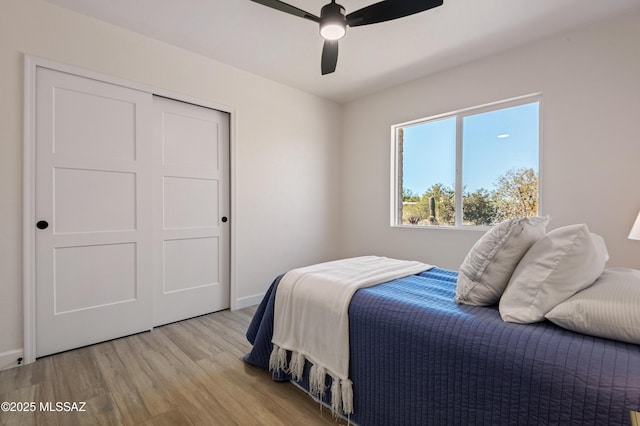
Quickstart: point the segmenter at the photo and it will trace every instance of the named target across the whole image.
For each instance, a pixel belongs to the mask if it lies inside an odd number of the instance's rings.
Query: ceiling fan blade
[[[338,40],[325,40],[322,53],[321,68],[322,76],[334,72],[336,68],[338,56]]]
[[[407,16],[443,5],[443,0],[385,0],[363,8],[346,15],[347,24],[351,27],[366,25],[383,22]]]
[[[278,0],[250,0],[263,5],[289,14],[307,19],[316,22],[320,22],[320,18],[312,14],[283,2]]]

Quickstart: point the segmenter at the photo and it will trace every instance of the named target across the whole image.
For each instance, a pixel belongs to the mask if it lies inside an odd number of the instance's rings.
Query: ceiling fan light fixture
[[[342,38],[346,33],[346,29],[344,25],[334,24],[326,24],[320,27],[320,33],[323,38],[327,40],[337,40]]]
[[[345,9],[340,5],[335,3],[335,0],[324,6],[321,11],[320,30],[320,35],[326,40],[337,40],[343,37],[346,33],[346,26]]]

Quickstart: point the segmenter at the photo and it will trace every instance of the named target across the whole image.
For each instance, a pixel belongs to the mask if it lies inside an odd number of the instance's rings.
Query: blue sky
[[[511,168],[531,167],[538,172],[538,150],[539,128],[538,124],[539,102],[522,105],[464,117],[463,122],[463,183],[466,191],[471,192],[479,188],[493,189],[496,178]],[[404,127],[403,164],[403,186],[420,195],[435,183],[443,183],[453,189],[455,182],[455,137],[456,125],[454,117],[411,126]]]

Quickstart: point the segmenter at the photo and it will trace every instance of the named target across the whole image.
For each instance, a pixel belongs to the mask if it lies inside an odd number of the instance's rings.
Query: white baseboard
[[[264,293],[253,295],[235,299],[235,303],[231,310],[237,310],[256,305],[260,303],[264,297]]]
[[[16,349],[18,350],[13,350],[0,353],[0,371],[12,368],[24,364],[24,360],[18,365],[18,358],[24,358],[23,351],[23,349]]]

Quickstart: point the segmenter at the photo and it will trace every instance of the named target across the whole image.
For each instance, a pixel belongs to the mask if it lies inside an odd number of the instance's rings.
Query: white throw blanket
[[[420,262],[399,260],[373,256],[365,256],[318,264],[289,271],[282,278],[277,288],[274,312],[273,350],[270,360],[270,370],[290,371],[294,380],[301,379],[306,359],[312,364],[310,375],[310,393],[318,399],[324,395],[326,375],[330,375],[334,381],[331,387],[331,406],[334,413],[341,411],[345,414],[353,413],[353,400],[352,385],[349,379],[349,333],[348,310],[352,296],[359,289],[371,286],[425,271],[434,267]],[[287,363],[287,351],[291,351],[291,362]]]

